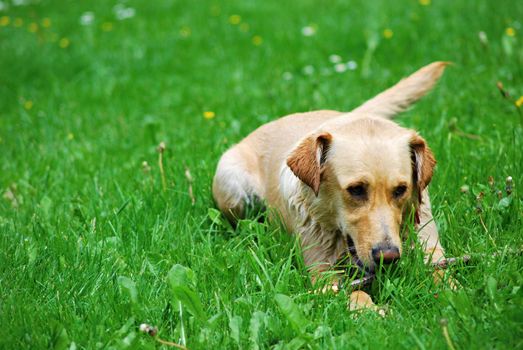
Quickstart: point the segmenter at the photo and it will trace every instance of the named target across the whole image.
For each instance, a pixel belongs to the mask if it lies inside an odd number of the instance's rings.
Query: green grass
[[[513,103],[523,92],[523,1],[435,0],[426,7],[415,1],[144,1],[123,2],[137,11],[133,18],[116,20],[111,1],[36,1],[0,10],[0,58],[0,348],[152,348],[160,345],[137,329],[142,321],[158,327],[160,338],[184,343],[191,349],[236,348],[404,348],[441,349],[449,347],[439,320],[447,319],[450,341],[455,348],[523,348],[523,259],[507,250],[522,247],[523,115]],[[396,270],[381,274],[372,287],[374,299],[391,311],[385,319],[369,312],[356,317],[346,310],[347,295],[309,295],[311,287],[295,241],[276,224],[245,220],[233,232],[215,214],[209,186],[220,154],[262,123],[292,112],[325,109],[349,110],[424,64],[437,60],[454,61],[435,91],[400,118],[401,124],[418,129],[434,150],[439,163],[431,188],[434,211],[448,255],[487,254],[466,266],[455,266],[451,271],[462,286],[457,291],[435,286],[418,253],[404,257]],[[359,64],[356,70],[336,74],[328,57],[334,53]],[[166,141],[165,166],[167,189],[163,192],[156,148],[161,141]],[[87,27],[78,22],[85,11],[94,11],[95,21]],[[195,205],[191,205],[185,167],[192,173]],[[508,198],[504,190],[506,176],[513,176],[515,190]],[[487,182],[490,175],[505,197],[500,201]],[[502,81],[512,100],[501,98],[495,82]],[[482,214],[476,212],[476,194],[483,191]],[[300,33],[306,25],[317,29],[310,38]],[[240,25],[229,24],[230,15],[241,15]],[[489,42],[481,43],[478,32],[485,32]],[[204,111],[214,111],[214,119],[204,119]],[[388,40],[382,34],[387,27],[394,35]],[[315,67],[312,75],[303,74],[306,66]],[[150,172],[143,172],[142,162],[149,162]],[[469,193],[459,192],[463,185],[469,186]]]

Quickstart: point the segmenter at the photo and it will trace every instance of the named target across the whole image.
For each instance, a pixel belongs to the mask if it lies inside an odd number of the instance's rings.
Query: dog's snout
[[[393,246],[389,245],[384,245],[380,244],[372,249],[372,257],[375,263],[379,264],[382,259],[384,264],[389,264],[399,259],[400,257],[400,253],[398,247]]]

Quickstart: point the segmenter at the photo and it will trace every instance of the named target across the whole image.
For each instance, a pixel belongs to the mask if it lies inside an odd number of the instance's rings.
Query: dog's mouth
[[[347,255],[344,259],[346,263],[347,274],[350,276],[356,273],[366,275],[374,271],[374,264],[365,264],[359,257],[354,243],[351,237],[347,234],[347,242],[348,248]]]

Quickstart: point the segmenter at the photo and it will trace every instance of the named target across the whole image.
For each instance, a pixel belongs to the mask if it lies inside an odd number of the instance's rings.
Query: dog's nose
[[[382,245],[380,244],[372,249],[372,256],[375,263],[379,264],[382,259],[384,264],[389,264],[399,259],[400,257],[400,253],[398,248],[394,246],[386,245]]]

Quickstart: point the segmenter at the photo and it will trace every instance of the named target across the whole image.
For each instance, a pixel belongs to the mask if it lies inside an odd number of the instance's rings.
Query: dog
[[[436,163],[433,153],[427,143],[416,131],[399,126],[391,120],[430,91],[442,75],[447,63],[434,61],[348,113],[326,110],[289,115],[263,125],[225,152],[218,163],[212,186],[213,197],[221,212],[232,222],[244,217],[249,207],[260,201],[276,212],[288,231],[298,235],[302,248],[304,260],[310,271],[313,285],[324,274],[332,269],[338,260],[345,255],[353,243],[358,258],[367,270],[372,270],[381,263],[390,264],[402,256],[402,226],[410,217],[414,217],[420,243],[424,248],[427,260],[435,263],[445,258],[432,215],[428,188]],[[350,309],[373,308],[373,301],[364,291],[355,291],[350,296]],[[333,290],[338,291],[338,281],[335,277],[330,283]]]

